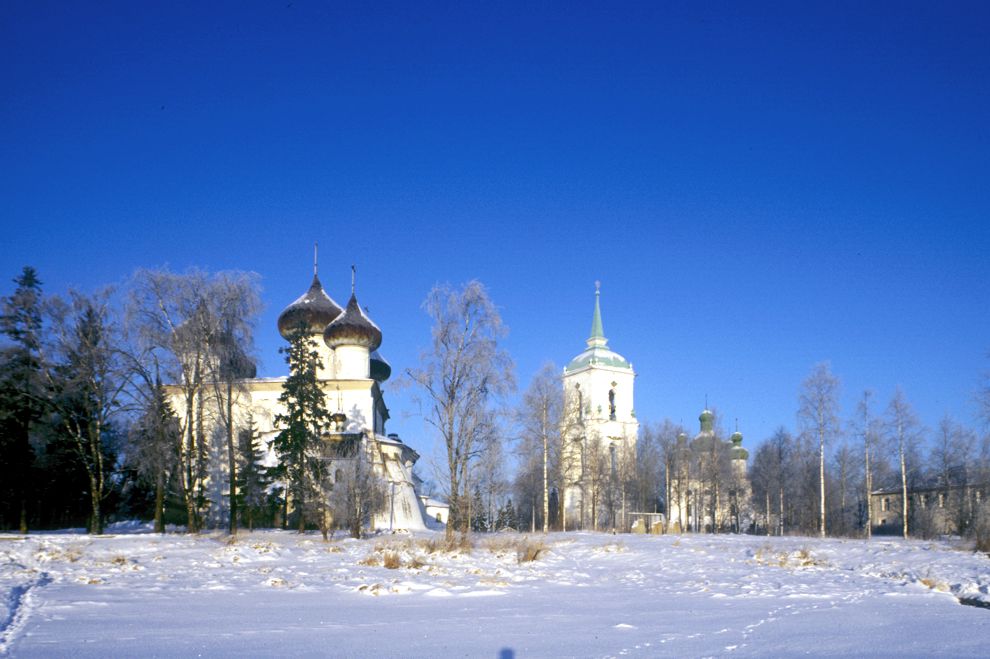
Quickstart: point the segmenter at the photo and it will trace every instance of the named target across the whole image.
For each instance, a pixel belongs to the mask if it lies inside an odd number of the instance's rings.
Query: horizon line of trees
[[[318,528],[326,534],[341,525],[355,535],[382,503],[369,464],[321,453],[319,438],[328,426],[315,384],[315,352],[296,340],[283,350],[291,373],[282,401],[290,412],[278,420],[282,430],[272,447],[264,446],[251,421],[237,423],[234,405],[239,380],[255,376],[253,332],[260,304],[256,274],[139,270],[124,289],[44,297],[38,273],[25,266],[11,294],[0,299],[0,528],[21,530],[84,525],[99,534],[108,519],[154,519],[156,531],[171,523],[191,530],[267,526]],[[629,530],[633,513],[663,513],[667,530],[869,536],[874,528],[874,492],[885,488],[892,496],[882,503],[898,507],[888,517],[903,536],[945,532],[990,537],[986,495],[990,479],[990,437],[945,416],[933,431],[924,429],[900,388],[881,414],[866,391],[850,418],[842,419],[838,404],[840,382],[826,363],[815,365],[799,391],[796,434],[782,426],[751,452],[748,477],[742,484],[731,467],[728,440],[716,412],[713,442],[691,442],[687,429],[668,420],[644,424],[634,450],[610,452],[602,438],[588,437],[582,453],[582,482],[567,482],[575,452],[567,446],[574,424],[556,366],[544,364],[513,409],[505,401],[515,388],[512,359],[500,344],[507,331],[483,284],[474,280],[458,287],[443,284],[433,287],[422,306],[433,322],[431,345],[402,378],[413,387],[442,446],[435,487],[451,506],[447,533],[498,530],[569,530],[562,499],[567,488],[581,487],[594,530]],[[990,375],[977,394],[981,417],[990,429]],[[180,416],[171,407],[163,381],[179,392],[184,402]],[[280,457],[276,469],[264,466],[266,447]],[[358,469],[348,476],[335,462]]]

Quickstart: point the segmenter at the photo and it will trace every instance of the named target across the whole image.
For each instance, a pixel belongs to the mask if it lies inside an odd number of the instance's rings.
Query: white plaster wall
[[[339,346],[334,350],[335,362],[335,379],[366,379],[370,377],[370,354],[367,348],[359,346]]]

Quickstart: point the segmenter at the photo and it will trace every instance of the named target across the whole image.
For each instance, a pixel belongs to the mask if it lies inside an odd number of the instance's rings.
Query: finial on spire
[[[318,242],[314,241],[314,276],[317,276],[318,272]]]
[[[596,280],[595,282],[596,290],[596,294],[600,294],[601,283],[600,280]]]
[[[355,288],[356,270],[355,265],[352,264],[351,268],[352,274],[352,282],[351,280],[352,288],[352,295],[356,294],[355,293]]]
[[[738,432],[738,419],[736,416],[735,421],[735,432]]]
[[[708,410],[708,396],[706,392],[705,397],[705,409]]]

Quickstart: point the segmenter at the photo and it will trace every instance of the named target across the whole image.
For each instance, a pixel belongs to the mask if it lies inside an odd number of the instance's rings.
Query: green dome
[[[714,414],[709,410],[705,408],[698,417],[701,425],[701,432],[711,432],[713,429]]]
[[[594,366],[606,367],[632,371],[632,366],[625,358],[609,349],[607,345],[608,341],[604,335],[600,307],[600,283],[596,282],[595,302],[590,337],[586,340],[587,348],[568,363],[564,370],[565,374],[580,370],[587,367]]]
[[[632,371],[632,365],[622,356],[606,348],[598,347],[591,347],[582,352],[568,363],[565,367],[565,373],[570,373],[591,366],[599,366],[608,367]]]
[[[732,448],[731,449],[731,458],[734,460],[744,460],[748,459],[748,451],[741,446],[743,438],[742,432],[741,434],[738,430],[731,435]]]

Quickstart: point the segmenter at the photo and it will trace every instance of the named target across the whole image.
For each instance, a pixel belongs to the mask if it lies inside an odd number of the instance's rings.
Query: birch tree
[[[522,400],[522,405],[518,413],[523,437],[538,451],[541,470],[542,527],[544,533],[549,532],[550,518],[549,503],[551,487],[551,476],[552,466],[560,452],[561,417],[563,408],[563,394],[561,386],[559,371],[552,363],[546,363],[533,379]]]
[[[838,400],[840,385],[838,378],[833,375],[827,362],[814,365],[812,371],[802,384],[798,419],[803,431],[817,440],[818,448],[819,519],[818,526],[820,536],[824,537],[826,533],[825,468],[825,446],[840,434],[840,423],[838,413]]]
[[[237,431],[235,427],[235,398],[242,388],[241,379],[254,377],[256,370],[255,361],[252,355],[254,321],[261,306],[255,277],[242,273],[219,275],[212,283],[212,312],[215,328],[210,346],[211,362],[210,379],[227,448],[227,477],[229,497],[229,509],[228,532],[236,536],[238,516],[237,476],[238,460]]]
[[[866,512],[865,534],[868,539],[872,537],[872,522],[873,518],[872,497],[881,438],[880,420],[873,414],[872,405],[873,391],[865,390],[857,406],[856,416],[853,426],[861,442],[864,461],[864,489]]]
[[[478,455],[486,440],[496,434],[496,417],[492,406],[495,399],[509,392],[514,386],[512,360],[497,342],[507,334],[499,314],[483,285],[475,279],[456,289],[447,284],[434,286],[422,305],[433,322],[431,347],[421,356],[419,368],[406,370],[407,377],[417,385],[428,407],[425,419],[437,432],[445,448],[450,514],[446,532],[449,539],[458,526],[466,535],[470,522],[467,511],[470,496],[467,479],[470,462]]]
[[[901,387],[897,387],[894,395],[887,408],[887,431],[897,452],[900,474],[902,536],[907,539],[909,532],[909,514],[910,510],[908,492],[908,484],[909,468],[915,466],[908,464],[914,456],[921,437],[921,426]]]
[[[197,269],[180,274],[162,270],[138,270],[133,279],[127,313],[128,322],[137,348],[160,364],[165,382],[177,391],[181,404],[176,404],[180,422],[177,481],[186,510],[187,527],[190,532],[198,531],[202,522],[201,512],[205,503],[204,485],[207,455],[207,426],[214,421],[206,414],[206,401],[212,396],[229,400],[236,392],[222,383],[234,381],[230,375],[245,372],[248,366],[233,363],[251,355],[250,332],[258,307],[257,276],[249,273],[230,272],[213,275]],[[221,402],[216,407],[228,417],[222,420],[226,432],[228,460],[232,459],[232,409]],[[232,493],[236,492],[236,460],[230,474]]]

